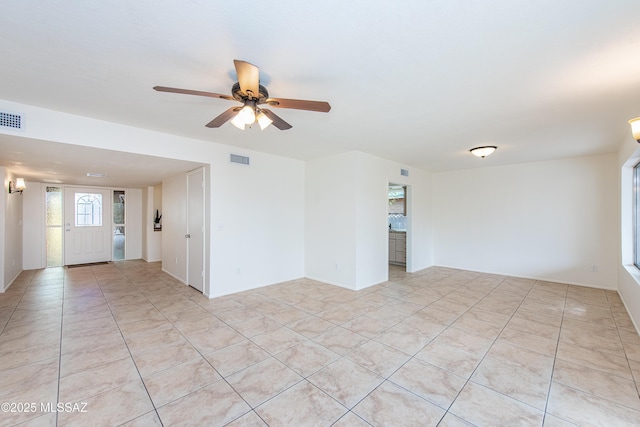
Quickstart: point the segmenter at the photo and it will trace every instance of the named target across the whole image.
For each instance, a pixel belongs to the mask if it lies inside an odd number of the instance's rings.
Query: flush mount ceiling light
[[[494,152],[497,148],[496,146],[483,146],[479,147],[476,147],[469,150],[471,153],[477,157],[484,158],[488,156]]]
[[[108,177],[107,176],[107,175],[103,173],[94,173],[90,172],[86,174],[87,177],[102,178]]]
[[[633,136],[636,141],[640,143],[640,117],[638,117],[628,121],[628,122],[631,126]]]

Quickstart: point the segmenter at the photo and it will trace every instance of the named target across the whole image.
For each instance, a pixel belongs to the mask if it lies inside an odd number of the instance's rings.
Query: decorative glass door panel
[[[62,208],[62,189],[58,187],[47,186],[45,194],[46,216],[46,234],[45,238],[46,246],[46,267],[55,267],[63,265],[63,235],[62,231],[63,227]]]
[[[125,207],[125,191],[119,190],[114,190],[113,193],[113,260],[125,260],[125,220],[126,216]]]

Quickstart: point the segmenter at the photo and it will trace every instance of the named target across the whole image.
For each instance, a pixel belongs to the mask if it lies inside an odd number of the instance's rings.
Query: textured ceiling
[[[338,1],[307,2],[291,1],[126,1],[114,0],[94,2],[20,0],[4,6],[0,18],[0,99],[193,138],[238,146],[299,159],[311,159],[354,149],[432,171],[459,169],[613,152],[629,133],[627,119],[640,115],[640,3],[636,0],[472,1],[468,0]],[[154,92],[154,84],[229,94],[236,77],[232,59],[246,60],[260,67],[262,83],[274,97],[328,101],[333,106],[329,114],[280,109],[275,111],[294,127],[288,131],[251,129],[243,133],[229,124],[215,130],[203,126],[234,103],[225,100]],[[471,147],[490,144],[499,146],[497,153],[480,160],[467,153]]]

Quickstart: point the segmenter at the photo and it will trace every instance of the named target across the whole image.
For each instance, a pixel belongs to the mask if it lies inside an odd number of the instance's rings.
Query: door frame
[[[405,200],[406,232],[406,249],[405,272],[412,272],[412,253],[411,249],[412,241],[412,184],[394,182],[390,180],[387,183],[387,188],[385,193],[387,196],[387,205],[388,203],[388,188],[391,186],[400,186],[404,187],[405,195]],[[388,274],[388,269],[389,259],[387,255],[387,276]],[[388,219],[388,207],[387,209],[387,221]],[[388,230],[388,221],[386,227]]]
[[[71,226],[67,222],[67,214],[72,214],[67,211],[67,197],[73,197],[69,192],[70,191],[75,195],[76,189],[90,191],[101,192],[103,196],[102,209],[102,216],[103,226],[108,228],[106,240],[107,240],[105,252],[108,252],[108,259],[104,261],[112,261],[113,256],[112,225],[113,221],[112,214],[112,188],[93,186],[71,185],[62,186],[63,192],[62,214],[63,218],[63,237],[62,241],[63,259],[63,266],[74,265],[69,263],[68,256],[69,245],[68,234]],[[87,260],[79,263],[88,263],[97,261]],[[105,192],[107,196],[105,201],[104,199]]]

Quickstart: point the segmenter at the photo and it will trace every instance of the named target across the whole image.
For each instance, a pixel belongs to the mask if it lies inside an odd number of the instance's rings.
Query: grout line
[[[131,360],[138,374],[140,380],[145,390],[155,412],[162,426],[164,425],[157,411],[157,408],[151,396],[133,356],[120,326],[117,320],[110,303],[104,292],[99,280],[95,277],[95,273],[92,267],[89,267],[94,275],[94,277],[106,304],[119,332]],[[140,289],[130,280],[126,276],[115,264],[114,266],[123,277],[127,283],[133,285],[140,293]]]
[[[65,292],[66,290],[66,276],[64,268],[62,270],[62,290],[61,301],[60,324],[60,333],[59,352],[58,375],[58,379],[56,395],[56,405],[60,400],[60,389],[61,377],[62,365],[63,339],[64,317]],[[59,422],[59,417],[60,415],[58,411],[56,411],[55,422],[57,426]]]
[[[35,277],[35,273],[30,279],[28,284],[24,286],[24,289],[20,295],[20,297],[17,301],[10,314],[9,317],[3,327],[0,331],[0,336],[5,331],[7,326],[11,320],[11,319],[15,313],[20,303],[23,299],[28,289],[32,284],[32,282]],[[6,289],[5,292],[1,294],[0,295],[6,295]]]
[[[332,396],[308,380],[310,376],[332,364],[343,359],[366,343],[373,341],[396,350],[395,347],[388,346],[380,341],[375,341],[378,337],[417,313],[419,311],[424,310],[433,304],[446,298],[446,297],[456,293],[473,281],[472,278],[463,283],[462,282],[443,285],[443,289],[449,290],[437,299],[423,306],[420,310],[409,313],[399,312],[403,314],[402,319],[394,323],[385,324],[385,326],[390,325],[372,338],[365,336],[366,341],[344,354],[338,353],[339,357],[335,360],[313,372],[306,376],[301,375],[288,365],[280,361],[276,356],[282,352],[273,354],[266,352],[269,356],[293,371],[302,378],[286,388],[258,405],[254,408],[245,399],[220,373],[205,356],[210,353],[205,354],[191,343],[187,338],[167,317],[163,311],[158,309],[154,303],[149,298],[144,289],[139,287],[134,281],[127,276],[126,271],[122,270],[116,265],[117,270],[121,274],[127,285],[131,285],[161,314],[172,327],[176,331],[190,344],[194,347],[197,352],[216,372],[225,383],[238,394],[239,397],[246,403],[250,410],[240,415],[230,422],[234,421],[246,415],[250,412],[255,412],[253,413],[262,419],[255,410],[258,407],[270,401],[290,389],[305,381],[328,396],[335,400]],[[383,381],[361,399],[353,405],[351,409],[339,403],[348,410],[339,419],[345,416],[361,402],[372,394],[376,390],[382,386],[385,382],[389,381],[410,393],[438,407],[442,407],[428,400],[390,380],[390,378],[410,361],[416,357],[422,351],[446,331],[450,328],[459,329],[453,324],[467,314],[479,304],[493,294],[497,296],[501,295],[499,288],[509,280],[510,276],[506,276],[496,285],[492,284],[492,288],[464,311],[446,325],[442,330],[423,345],[412,355],[408,354],[409,358],[396,369],[387,376],[376,375],[381,377]],[[472,372],[468,375],[464,384],[457,393],[449,405],[444,411],[444,413],[440,420],[441,422],[449,411],[464,389],[468,384],[475,373],[486,358],[493,347],[497,342],[499,338],[519,310],[541,281],[535,280],[526,293],[521,297],[509,289],[503,289],[502,291],[507,292],[521,299],[518,305],[508,318],[487,349],[480,358]],[[570,287],[572,285],[565,285],[564,297],[564,301],[556,345],[551,371],[551,375],[549,379],[549,384],[543,412],[543,422],[547,415],[547,410],[550,403],[550,393],[553,381],[561,337],[565,322],[565,318],[570,319],[570,317],[566,317],[565,313],[568,302]],[[114,314],[113,308],[96,276],[96,274],[91,267],[89,268],[97,286],[100,290],[102,296],[107,304],[107,306],[125,344],[136,369],[154,409],[156,415],[161,422],[156,406],[151,397],[133,356]],[[64,311],[65,297],[67,289],[67,276],[63,270],[62,283],[61,302],[60,337],[58,359],[58,379],[57,398],[59,401],[60,395],[61,367],[62,345],[64,318]],[[207,311],[208,315],[219,320],[224,325],[231,328],[250,342],[255,345],[262,348],[250,338],[246,336],[229,324],[216,316],[213,311],[209,311],[195,300],[180,292],[180,294],[203,309]],[[12,311],[9,318],[3,327],[2,331],[6,330],[10,320],[16,311],[20,303],[36,281],[36,275],[33,275],[24,289]],[[609,300],[609,296],[605,294],[608,303],[608,307],[614,319],[614,323],[616,327],[616,331],[623,346],[624,355],[630,370],[630,360],[626,355],[626,350],[620,334],[620,329],[613,313],[613,308]],[[420,288],[411,285],[414,290],[400,297],[391,297],[392,299],[379,306],[372,307],[372,311],[389,305],[399,301],[410,302],[402,299],[417,291],[415,290]],[[291,304],[282,301],[276,298],[261,294],[268,301],[274,301],[285,305],[289,308],[292,308],[304,311]],[[539,410],[517,398],[501,393],[488,386],[479,385],[502,395],[522,403],[539,411]],[[154,282],[157,281],[161,282],[172,290],[177,288],[173,283],[165,282],[160,278],[156,279],[154,276]],[[393,278],[396,282],[402,285],[404,279],[418,277],[413,275],[402,278]],[[311,338],[304,335],[300,334],[306,339],[300,343],[307,342],[317,342]],[[455,272],[441,278],[434,282],[445,280],[455,275]],[[318,316],[317,313],[306,313],[320,320],[327,320]],[[195,390],[190,391],[189,394],[202,389],[213,383],[209,383]],[[321,300],[323,293],[318,295],[314,295],[313,299]],[[292,330],[290,327],[278,321],[275,321],[283,327]],[[246,306],[242,306],[252,310],[258,312],[254,307]],[[260,315],[270,319],[269,315],[259,312]],[[481,318],[475,321],[491,324],[490,322],[484,322]],[[343,323],[335,325],[332,329],[342,326]],[[367,314],[362,313],[353,319],[364,316]],[[638,384],[635,380],[633,376],[636,389],[638,391]],[[434,365],[439,369],[449,372],[451,372],[438,366]],[[472,332],[462,329],[465,333],[472,334]],[[338,302],[332,302],[337,306],[342,305]],[[56,425],[58,422],[58,414],[56,414]],[[360,298],[358,297],[348,301],[354,301]],[[527,335],[537,335],[533,333],[527,333]],[[180,365],[176,365],[165,369],[169,369]],[[250,295],[244,294],[238,298]],[[354,412],[353,414],[359,417],[359,415]],[[266,331],[267,334],[273,331]],[[460,376],[459,374],[451,373],[455,375]],[[474,299],[477,297],[474,293]],[[492,341],[488,337],[487,340]],[[326,348],[331,351],[327,346]],[[346,321],[352,321],[352,319]],[[287,351],[287,349],[281,351]],[[247,369],[248,367],[242,368]],[[355,331],[350,331],[356,333]],[[254,366],[255,364],[249,366]]]
[[[451,408],[462,392],[470,381],[472,377],[487,355],[497,340],[501,333],[502,333],[517,310],[517,308],[511,315],[498,334],[491,345],[487,349],[482,356],[471,373],[467,377],[465,382],[451,402],[445,410],[445,412],[439,422],[448,414]],[[473,308],[493,292],[510,277],[506,276],[500,283],[495,286],[479,300],[450,324],[439,334],[434,339],[434,340],[461,318]],[[519,308],[526,297],[525,295],[518,307]],[[527,291],[527,296],[535,284]],[[453,413],[451,414],[461,419],[464,419]],[[450,371],[444,370],[448,372]]]

